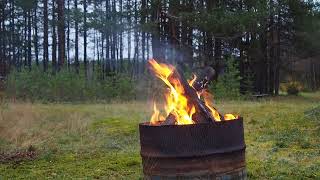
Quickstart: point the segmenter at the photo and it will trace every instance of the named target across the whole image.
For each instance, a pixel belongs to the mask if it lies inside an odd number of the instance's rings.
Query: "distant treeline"
[[[98,75],[96,80],[105,80],[120,74],[126,76],[130,79],[137,79],[146,72],[145,65],[149,57],[153,57],[159,61],[177,64],[182,68],[195,69],[207,66],[212,66],[222,75],[226,69],[228,57],[234,56],[237,62],[240,75],[240,92],[244,93],[248,91],[278,95],[281,81],[295,80],[306,81],[305,86],[313,91],[320,87],[320,18],[319,7],[316,2],[296,0],[232,0],[228,1],[214,0],[27,0],[0,0],[0,75],[4,76],[8,71],[13,71],[18,75],[20,71],[25,75],[35,67],[41,71],[53,75],[67,71],[75,76],[88,77],[91,71]],[[307,63],[300,64],[299,59],[308,59]]]

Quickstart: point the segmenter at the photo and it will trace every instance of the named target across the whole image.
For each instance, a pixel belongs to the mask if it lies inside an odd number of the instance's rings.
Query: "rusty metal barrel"
[[[245,152],[244,132],[243,125],[243,119],[240,117],[235,120],[218,122],[213,124],[208,123],[187,125],[177,125],[153,126],[148,123],[143,123],[139,124],[141,153],[144,177],[145,180],[188,180],[199,179],[203,180],[222,179],[246,179]]]

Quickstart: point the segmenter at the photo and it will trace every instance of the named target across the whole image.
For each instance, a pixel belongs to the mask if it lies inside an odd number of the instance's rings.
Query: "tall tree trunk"
[[[128,64],[131,64],[131,31],[129,27],[128,33],[127,40],[128,49],[127,54],[128,52],[127,56],[128,60]],[[127,20],[128,26],[131,27],[131,12],[130,14],[131,8],[130,10],[131,4],[131,0],[127,0],[126,8],[127,14],[126,13],[127,17]]]
[[[58,10],[58,70],[60,70],[63,66],[65,58],[65,26],[64,9],[64,0],[57,0]]]
[[[5,53],[5,47],[4,49],[5,45],[4,41],[5,37],[4,35],[5,33],[4,22],[5,16],[4,18],[5,14],[5,3],[4,1],[0,1],[0,76],[2,76],[4,74],[3,69],[4,65]]]
[[[269,69],[268,76],[268,93],[270,94],[274,94],[274,69],[275,63],[274,64],[275,53],[275,46],[274,42],[275,36],[274,37],[275,31],[274,24],[274,1],[272,0],[269,1],[270,5],[270,15],[269,32],[269,52],[268,71]]]
[[[142,63],[142,68],[141,68],[142,70],[145,65],[146,61],[146,33],[143,29],[141,33],[141,38],[142,44],[141,42],[142,50],[142,60],[141,65]],[[147,11],[147,0],[142,0],[141,3],[141,26],[144,26],[146,23],[147,13],[146,15]]]
[[[28,63],[27,64],[28,54],[28,47],[27,43],[28,43],[27,39],[28,23],[27,18],[28,20],[28,15],[27,10],[24,9],[23,12],[24,10],[24,38],[23,42],[24,52],[24,67],[26,67]]]
[[[134,75],[138,75],[140,71],[139,68],[139,37],[137,29],[135,29],[134,32],[134,41],[135,45],[134,52],[134,63],[133,68],[134,66],[133,76],[134,78]],[[135,0],[134,3],[134,14],[135,12],[134,18],[134,22],[136,26],[138,23],[138,13],[137,4],[137,0]]]
[[[160,18],[161,10],[161,1],[159,0],[152,0],[151,3],[152,12],[151,17],[151,21],[155,23],[154,30],[153,28],[152,35],[152,48],[153,58],[159,61],[163,61],[165,60],[161,58],[161,53],[162,55],[160,44],[160,26],[161,16]]]
[[[119,43],[120,59],[120,72],[123,72],[124,70],[123,49],[123,32],[122,30],[118,33],[120,33],[119,39]],[[123,1],[121,0],[119,1],[120,13],[121,13],[120,18],[120,24],[123,24],[123,14],[122,16],[123,10]]]
[[[11,19],[10,23],[11,39],[11,50],[12,56],[11,60],[9,64],[9,69],[11,69],[11,64],[16,65],[16,51],[15,53],[16,47],[14,46],[16,46],[15,29],[15,1],[12,1],[11,4]]]
[[[87,60],[87,0],[83,0],[84,16],[84,65],[85,77],[87,77],[87,63],[88,65]]]
[[[104,54],[104,47],[105,49],[104,44],[104,39],[105,33],[103,32],[101,32],[101,42],[100,40],[101,44],[101,56],[100,54],[101,60],[101,71],[102,69],[101,74],[102,72],[101,77],[103,79],[104,79],[106,71],[106,62]]]
[[[99,42],[100,40],[101,42],[101,40],[98,33],[97,32],[96,37],[97,35],[95,43],[96,45],[95,44],[97,57],[98,66],[101,65],[100,55]]]
[[[35,57],[36,65],[39,66],[39,55],[38,40],[38,25],[37,21],[38,23],[37,12],[37,5],[36,3],[34,10],[34,16],[33,20],[34,30],[34,43]]]
[[[44,30],[44,35],[43,52],[43,68],[44,72],[47,71],[48,65],[49,54],[48,51],[48,0],[43,0],[44,8],[43,14],[44,22],[44,27],[43,32]]]
[[[204,63],[207,65],[213,65],[213,60],[214,56],[212,55],[214,55],[213,51],[214,53],[213,44],[214,46],[213,41],[213,36],[212,32],[207,31],[206,34],[206,46],[205,44],[206,48],[205,47],[206,51],[206,54],[208,57],[206,62]],[[211,0],[206,0],[207,7],[207,11],[209,12],[213,10],[213,9],[216,4]]]
[[[106,74],[106,65],[107,67],[106,63],[106,59],[104,55],[104,49],[105,51],[104,43],[105,37],[105,33],[102,32],[101,35],[101,55],[100,55],[102,63],[101,62],[102,68],[101,66],[102,72],[101,77],[103,80]]]
[[[111,68],[112,66],[111,70],[115,72],[116,70],[116,48],[117,42],[116,37],[117,39],[117,33],[114,27],[112,27],[111,30],[112,31],[111,34],[112,36],[111,43],[112,41],[111,46]],[[115,0],[112,0],[112,8],[111,6],[112,12],[112,16],[111,14],[112,23],[116,24],[117,19],[116,18],[116,4]]]
[[[238,38],[237,37],[238,47],[240,52],[239,63],[239,71],[241,79],[240,80],[240,92],[241,94],[245,94],[246,90],[245,79],[246,79],[245,70],[245,58],[249,58],[247,57],[245,57],[245,50],[249,51],[248,50],[248,48],[245,48],[248,46],[249,40],[249,32],[245,34],[246,38],[246,42],[243,42],[243,38],[242,36]],[[242,11],[243,11],[243,4],[242,0],[240,0],[239,3],[240,5],[239,10]]]
[[[71,22],[70,15],[70,0],[67,0],[67,14],[68,12],[67,17],[67,65],[69,72],[70,70],[70,20]]]
[[[100,31],[96,30],[94,32],[94,51],[95,53],[94,60],[96,60],[96,55],[97,57],[97,64],[99,68],[101,64],[100,59],[99,44],[100,41],[99,32]],[[97,0],[94,0],[94,12],[97,12],[98,11],[97,4],[98,6],[97,2],[98,4]]]
[[[111,67],[110,52],[110,31],[108,26],[105,26],[105,32],[104,36],[106,40],[105,49],[106,47],[105,52],[105,65],[104,70],[105,68],[105,74],[111,73],[110,72]],[[110,19],[111,18],[110,15],[110,8],[111,10],[110,0],[106,0],[106,4],[105,8],[106,12],[106,19]]]
[[[169,46],[168,49],[169,53],[169,57],[168,57],[172,63],[175,63],[177,60],[176,51],[178,48],[179,43],[178,36],[179,31],[177,26],[178,22],[175,18],[169,18],[168,27]],[[179,3],[177,0],[174,0],[169,2],[169,14],[173,16],[177,16]]]
[[[31,40],[32,34],[32,25],[31,21],[32,17],[31,10],[30,8],[28,11],[28,65],[29,71],[31,71],[32,51],[32,38]]]
[[[79,74],[79,65],[80,67],[79,60],[79,50],[78,46],[79,42],[79,33],[78,20],[76,16],[75,21],[75,69],[77,74]],[[78,0],[74,0],[74,6],[76,11],[78,12]]]
[[[275,95],[279,95],[280,78],[280,74],[281,56],[280,58],[281,52],[280,40],[281,24],[281,11],[279,7],[278,8],[278,12],[277,21],[276,25],[277,25],[275,33],[276,33],[275,36],[276,36],[274,42],[276,48],[275,49],[275,62],[274,79],[274,83]],[[278,6],[280,6],[280,2],[278,2]]]
[[[193,27],[191,26],[190,25],[187,29],[187,46],[189,47],[193,47]],[[187,8],[189,12],[193,12],[194,11],[194,7],[193,3],[195,3],[191,0],[188,0]],[[188,55],[187,60],[191,61],[190,62],[190,64],[194,62],[193,59],[193,48],[190,48],[190,50],[188,50]]]
[[[56,9],[55,0],[53,0],[52,3],[52,72],[55,73],[56,73],[57,67],[57,46],[56,29]]]
[[[215,69],[217,69],[219,73],[221,71],[223,67],[223,63],[221,58],[222,56],[222,40],[218,38],[215,38],[214,49],[215,66]]]

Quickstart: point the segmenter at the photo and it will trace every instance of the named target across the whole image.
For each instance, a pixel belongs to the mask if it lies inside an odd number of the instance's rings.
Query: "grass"
[[[31,145],[35,147],[39,155],[35,160],[16,163],[0,163],[0,179],[30,179],[34,178],[41,179],[47,178],[52,179],[70,179],[79,178],[94,179],[98,178],[107,179],[142,179],[141,161],[139,151],[138,122],[147,121],[151,113],[150,103],[142,102],[128,102],[126,103],[94,104],[60,104],[2,103],[0,111],[0,152],[11,152],[27,148]],[[297,97],[288,97],[284,96],[254,101],[222,101],[217,103],[218,108],[224,112],[231,112],[239,114],[244,117],[247,163],[248,175],[250,179],[315,179],[320,178],[320,109],[314,109],[320,105],[320,93],[307,93]]]

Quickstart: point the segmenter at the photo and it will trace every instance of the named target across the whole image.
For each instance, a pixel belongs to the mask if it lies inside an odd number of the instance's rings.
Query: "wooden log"
[[[216,74],[215,70],[211,67],[209,66],[205,68],[204,67],[204,71],[203,69],[202,72],[198,75],[196,79],[192,85],[195,90],[196,88],[196,91],[200,91],[207,88],[208,85],[211,80],[214,79],[214,78]]]
[[[206,67],[205,67],[197,77],[195,81],[192,85],[193,88],[198,92],[203,91],[201,90],[207,89],[209,83],[215,78],[216,74],[216,72],[212,67],[208,66]],[[224,116],[222,116],[219,112],[220,120],[224,121]],[[218,112],[218,110],[214,107],[212,106],[211,108]],[[195,114],[195,116],[200,116],[196,114]]]
[[[168,78],[168,79],[171,84],[175,84],[180,83],[181,85],[184,89],[184,95],[188,98],[190,105],[194,105],[196,109],[199,114],[197,117],[197,118],[192,119],[196,122],[194,123],[214,123],[216,120],[211,114],[210,110],[208,108],[205,104],[201,99],[200,100],[196,91],[193,87],[191,87],[187,81],[179,72],[179,70],[175,69],[172,73]]]
[[[166,120],[160,123],[160,127],[162,125],[175,125],[177,121],[175,116],[171,113],[167,116]]]

